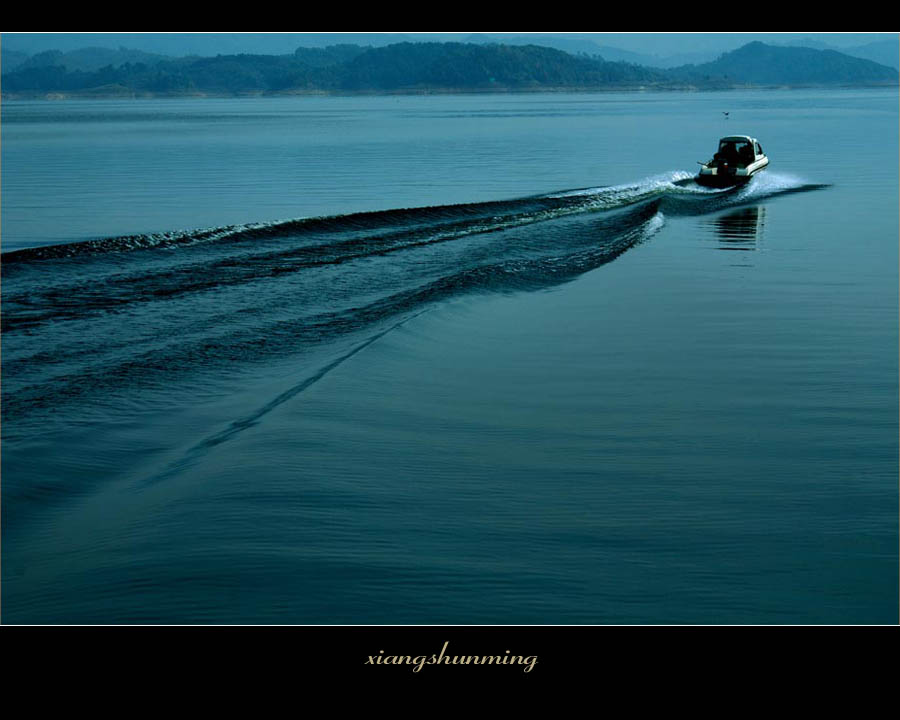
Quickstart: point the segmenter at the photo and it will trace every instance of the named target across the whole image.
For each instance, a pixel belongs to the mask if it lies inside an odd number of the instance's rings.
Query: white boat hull
[[[745,168],[737,167],[733,168],[727,167],[711,167],[703,165],[696,179],[699,184],[714,187],[724,187],[743,184],[747,182],[754,176],[765,169],[769,162],[767,157],[762,157]]]

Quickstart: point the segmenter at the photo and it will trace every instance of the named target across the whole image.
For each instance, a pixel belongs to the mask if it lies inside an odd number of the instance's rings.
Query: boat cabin
[[[748,136],[729,136],[720,139],[718,150],[709,166],[714,167],[721,165],[744,167],[751,165],[764,156],[763,150],[757,140]]]

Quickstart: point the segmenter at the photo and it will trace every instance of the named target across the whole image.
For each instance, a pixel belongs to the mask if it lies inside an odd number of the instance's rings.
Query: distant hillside
[[[294,59],[311,67],[327,67],[348,62],[364,52],[369,48],[351,44],[340,44],[321,48],[299,47],[294,53]]]
[[[354,59],[342,69],[339,86],[346,90],[462,89],[505,89],[609,87],[661,82],[665,79],[660,73],[639,66],[574,56],[559,50],[538,46],[480,45],[461,43],[402,43],[380,48],[373,48]]]
[[[900,70],[900,37],[895,36],[891,39],[848,48],[842,51],[849,55],[870,60]]]
[[[69,71],[93,72],[107,66],[119,66],[129,63],[141,63],[152,65],[167,59],[163,56],[125,48],[113,49],[97,47],[87,47],[63,53],[57,50],[45,51],[26,58],[13,69],[21,70],[25,69],[58,66],[62,67]],[[4,74],[8,69],[4,68]]]
[[[551,35],[501,36],[494,36],[478,33],[467,36],[462,42],[481,45],[492,45],[499,44],[516,46],[529,45],[534,45],[561,50],[570,54],[594,56],[600,54],[598,45],[590,40],[578,37]]]
[[[171,32],[165,33],[13,33],[3,32],[2,47],[31,55],[52,49],[66,52],[86,47],[101,47],[113,49],[128,47],[148,53],[173,57],[196,56],[210,57],[218,55],[257,54],[284,55],[292,53],[298,46],[321,47],[348,43],[366,46],[380,46],[409,40],[405,35],[385,33],[210,33]]]
[[[892,83],[898,80],[898,70],[868,60],[854,57],[832,50],[820,50],[807,47],[772,46],[759,42],[753,42],[723,55],[715,61],[698,65],[688,65],[668,70],[673,79],[705,85],[731,86],[737,84],[746,84],[776,86],[821,85],[859,85]]]
[[[93,71],[71,70],[61,64],[31,63],[3,76],[2,89],[5,94],[75,93],[96,93],[106,87],[117,96],[129,90],[134,94],[227,94],[313,92],[395,92],[429,90],[521,90],[547,88],[629,87],[665,82],[660,72],[638,66],[573,56],[558,50],[535,46],[478,45],[458,43],[400,43],[381,48],[365,48],[349,45],[299,49],[292,55],[221,55],[214,57],[172,59],[150,63],[132,61],[119,66],[108,65]],[[67,55],[57,54],[57,63],[62,63]]]
[[[897,83],[898,70],[831,50],[750,43],[711,62],[668,69],[652,68],[631,63],[607,61],[598,56],[576,55],[544,46],[464,43],[401,43],[380,47],[337,45],[316,48],[302,47],[287,55],[253,55],[245,54],[171,58],[125,49],[86,48],[67,52],[47,51],[26,59],[10,56],[15,68],[3,74],[0,88],[5,96],[81,95],[90,96],[241,94],[419,92],[631,89],[636,88],[674,89],[687,87],[710,89],[744,86],[873,85]]]
[[[29,54],[13,50],[9,50],[5,47],[0,47],[0,69],[5,73],[14,70],[22,65],[28,58]]]
[[[825,42],[810,39],[806,38],[785,43],[771,43],[777,45],[808,47],[821,50],[834,50],[850,56],[870,60],[880,64],[900,70],[900,36],[895,35],[888,38],[853,46],[836,47]]]
[[[655,55],[626,50],[618,47],[598,43],[584,38],[553,35],[514,37],[500,37],[477,34],[466,37],[465,42],[480,44],[535,45],[554,48],[575,55],[586,55],[590,57],[598,57],[606,61],[623,62],[655,68],[665,68],[692,63],[712,61],[721,53],[713,52],[697,52],[666,55]]]

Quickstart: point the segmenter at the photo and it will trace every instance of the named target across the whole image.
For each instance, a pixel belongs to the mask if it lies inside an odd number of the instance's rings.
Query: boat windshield
[[[724,140],[720,142],[717,154],[717,159],[729,161],[736,163],[752,163],[754,159],[754,150],[751,142],[743,140]]]

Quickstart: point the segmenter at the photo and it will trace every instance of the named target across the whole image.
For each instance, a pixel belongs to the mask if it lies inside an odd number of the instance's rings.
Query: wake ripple
[[[564,283],[613,259],[658,231],[667,216],[708,213],[786,193],[818,189],[799,179],[767,172],[740,188],[716,192],[697,186],[687,172],[673,172],[618,186],[576,189],[504,201],[393,210],[114,238],[3,253],[3,417],[8,418],[53,413],[74,400],[89,399],[94,405],[129,397],[137,388],[164,388],[176,376],[226,372],[276,357],[300,353],[338,336],[390,327],[435,302],[468,293],[534,290]]]

